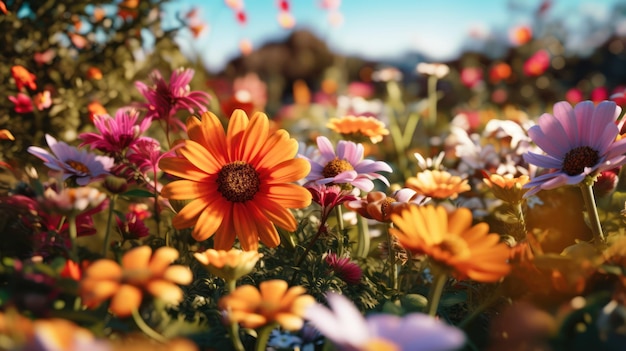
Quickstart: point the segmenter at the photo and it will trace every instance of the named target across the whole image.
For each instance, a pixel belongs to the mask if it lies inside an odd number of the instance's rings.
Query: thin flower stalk
[[[103,246],[102,251],[102,257],[106,257],[108,252],[110,240],[110,236],[114,211],[115,203],[117,198],[117,194],[113,194],[110,198],[109,206],[108,210],[107,221]]]
[[[602,246],[605,242],[605,240],[599,216],[593,191],[593,180],[586,179],[586,180],[580,183],[580,187],[587,212],[589,222],[594,238],[594,242],[596,246]]]

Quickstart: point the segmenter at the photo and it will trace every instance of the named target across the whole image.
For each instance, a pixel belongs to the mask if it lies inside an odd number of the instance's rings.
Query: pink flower
[[[375,173],[381,171],[392,172],[391,168],[386,162],[364,159],[364,149],[362,144],[342,140],[338,142],[336,153],[329,139],[325,137],[321,136],[317,138],[317,143],[320,153],[319,159],[313,160],[301,155],[309,161],[311,165],[311,171],[305,179],[318,184],[348,184],[365,191],[371,191],[374,187],[373,179],[378,179],[389,186],[389,181],[382,175]]]
[[[118,232],[120,233],[124,240],[135,240],[140,239],[149,235],[149,229],[137,214],[133,212],[130,212],[125,215],[125,220],[123,221],[118,217],[116,217],[117,227]]]
[[[99,133],[81,133],[78,137],[84,141],[79,146],[89,145],[92,149],[96,149],[117,157],[124,155],[128,148],[134,145],[137,141],[141,139],[141,135],[148,129],[152,121],[150,117],[146,117],[142,121],[138,123],[139,114],[138,111],[130,109],[119,109],[114,117],[107,115],[95,115],[93,119],[94,124]]]
[[[312,201],[318,204],[322,207],[322,217],[327,217],[334,207],[339,206],[345,202],[351,201],[355,201],[357,198],[349,192],[340,188],[339,186],[334,185],[312,184],[306,185],[306,187],[312,195]]]
[[[171,117],[179,110],[186,110],[190,113],[194,113],[194,108],[198,108],[201,111],[206,111],[206,106],[210,100],[210,95],[205,92],[199,91],[191,91],[189,86],[194,74],[194,70],[190,69],[179,69],[172,72],[169,83],[164,80],[159,71],[154,71],[151,76],[153,82],[153,86],[148,86],[142,82],[136,82],[135,85],[148,102],[141,105],[147,109],[146,118],[157,119],[161,119],[169,122]],[[182,122],[174,120],[180,127],[185,128]]]
[[[324,259],[329,268],[335,275],[348,284],[354,285],[359,283],[362,277],[363,273],[361,268],[356,263],[351,261],[349,257],[344,257],[340,258],[334,253],[328,253]]]
[[[539,76],[543,74],[548,68],[550,64],[550,57],[549,53],[545,50],[539,50],[534,54],[524,63],[523,68],[524,73],[529,76]]]
[[[13,102],[15,106],[14,108],[15,112],[23,114],[32,112],[33,110],[33,105],[31,100],[29,96],[23,93],[18,93],[17,96],[9,96],[8,99],[12,102]]]
[[[39,111],[43,111],[45,109],[50,107],[52,103],[50,91],[46,90],[44,91],[39,93],[35,95],[34,99],[33,97],[33,102]]]
[[[461,81],[464,85],[470,89],[476,87],[479,83],[483,81],[483,72],[482,68],[478,67],[466,67],[461,70]]]

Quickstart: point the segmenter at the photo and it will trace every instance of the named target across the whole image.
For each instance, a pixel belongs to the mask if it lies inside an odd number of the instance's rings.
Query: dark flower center
[[[354,170],[353,166],[346,160],[341,160],[336,157],[333,160],[327,163],[322,172],[322,175],[326,178],[332,178],[336,176],[345,171]]]
[[[566,174],[571,176],[576,175],[583,173],[585,167],[591,167],[597,164],[599,156],[597,151],[587,146],[583,146],[572,149],[564,157],[562,169]]]
[[[396,201],[397,200],[392,197],[386,197],[383,201],[381,205],[381,212],[384,219],[388,218],[388,217],[391,213],[392,208],[392,204],[396,202]]]
[[[219,172],[217,178],[218,190],[224,198],[231,202],[245,202],[252,199],[259,190],[260,186],[260,182],[259,175],[253,166],[243,161],[237,161],[224,165]]]
[[[67,160],[66,163],[67,164],[74,169],[79,172],[87,174],[90,174],[90,171],[88,167],[84,164],[80,162],[72,160]]]

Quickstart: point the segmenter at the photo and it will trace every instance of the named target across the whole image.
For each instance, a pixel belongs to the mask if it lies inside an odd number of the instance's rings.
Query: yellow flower
[[[389,131],[382,122],[375,118],[370,116],[347,116],[340,118],[331,118],[326,126],[330,129],[349,138],[354,138],[356,142],[361,142],[363,137],[367,137],[374,144],[382,141],[383,136],[389,135]]]
[[[256,264],[263,254],[253,251],[242,251],[234,248],[227,251],[221,250],[209,249],[201,253],[194,253],[194,257],[211,273],[225,280],[236,280],[249,273],[253,270]]]
[[[185,140],[177,151],[179,157],[163,158],[159,166],[166,172],[181,179],[167,184],[162,191],[162,196],[172,200],[192,200],[173,218],[173,226],[178,229],[193,227],[192,236],[199,242],[214,236],[214,249],[231,249],[237,236],[244,251],[257,250],[259,240],[270,248],[280,244],[280,238],[274,225],[293,232],[298,224],[289,209],[307,207],[311,201],[311,193],[303,187],[292,183],[305,177],[310,172],[310,164],[306,159],[296,158],[298,143],[283,129],[270,134],[268,117],[262,113],[256,113],[250,118],[241,110],[235,110],[230,119],[226,134],[218,117],[210,112],[203,113],[200,120],[191,116],[187,121],[189,140]]]
[[[447,171],[431,170],[427,170],[417,173],[416,177],[411,177],[406,180],[405,186],[416,191],[419,194],[429,197],[440,199],[444,199],[448,198],[453,199],[457,198],[459,193],[465,192],[471,189],[467,181],[458,176],[454,176]]]
[[[169,265],[180,256],[177,250],[169,247],[162,247],[153,252],[149,246],[140,246],[126,252],[122,258],[121,266],[115,261],[108,259],[101,259],[93,263],[86,269],[80,288],[81,296],[85,305],[90,308],[96,307],[106,300],[111,299],[109,308],[116,316],[125,317],[131,315],[132,311],[140,306],[145,291],[169,303],[177,303],[183,300],[183,291],[175,284],[181,284],[185,285],[191,283],[193,276],[189,268],[181,265]]]
[[[289,288],[287,282],[280,280],[270,280],[261,283],[259,289],[250,285],[242,285],[230,294],[222,298],[218,304],[219,308],[227,311],[230,321],[239,323],[244,327],[254,329],[275,322],[279,323],[285,330],[295,331],[302,328],[305,309],[316,302],[312,296],[304,294],[306,290],[301,285]]]
[[[507,174],[503,176],[498,174],[490,174],[487,178],[483,178],[483,182],[489,187],[497,198],[510,203],[519,203],[522,199],[524,194],[528,189],[521,188],[530,181],[528,175],[522,175],[514,178],[512,174]]]
[[[415,254],[425,254],[439,266],[448,268],[457,279],[470,279],[481,282],[495,282],[509,273],[510,269],[508,262],[510,250],[506,244],[500,242],[499,234],[488,233],[490,227],[485,223],[480,223],[472,226],[472,215],[470,209],[460,208],[449,214],[444,207],[428,205],[424,206],[410,205],[400,212],[390,215],[395,227],[390,229],[390,233],[398,238],[403,247]]]

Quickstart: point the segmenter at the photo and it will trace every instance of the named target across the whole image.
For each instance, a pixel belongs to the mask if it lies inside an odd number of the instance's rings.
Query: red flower
[[[21,93],[18,93],[17,96],[9,96],[8,99],[15,104],[14,111],[21,114],[29,113],[33,111],[33,105],[31,100],[29,96],[25,94]]]
[[[338,277],[345,282],[349,284],[358,284],[362,277],[363,273],[360,267],[355,263],[351,261],[349,257],[340,258],[334,253],[328,253],[325,258],[325,262],[329,267],[332,272]]]
[[[21,91],[24,86],[28,87],[29,89],[33,90],[37,89],[36,81],[36,76],[30,72],[24,67],[20,65],[16,65],[11,68],[11,74],[14,80],[18,90]]]
[[[534,54],[524,63],[523,68],[524,73],[529,76],[539,76],[543,74],[548,68],[550,64],[550,57],[549,53],[545,50],[539,50]]]

